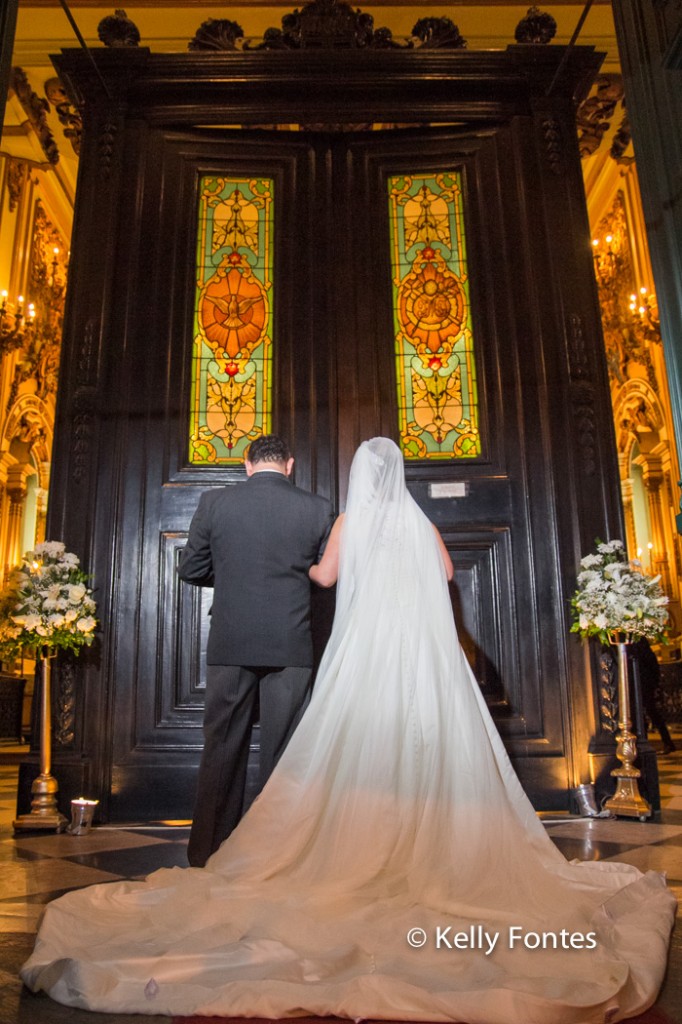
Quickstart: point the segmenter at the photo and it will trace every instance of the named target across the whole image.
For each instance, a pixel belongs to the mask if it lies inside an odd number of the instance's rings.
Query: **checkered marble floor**
[[[11,822],[15,812],[17,767],[0,763],[0,1024],[150,1024],[148,1016],[99,1014],[62,1007],[43,995],[34,996],[23,988],[16,972],[31,950],[40,915],[45,904],[68,890],[100,882],[142,878],[159,867],[186,866],[187,826],[152,825],[121,827],[96,826],[85,836],[45,834],[12,834]],[[569,859],[625,861],[640,868],[666,872],[670,886],[682,903],[682,736],[676,736],[678,753],[659,757],[662,810],[656,820],[643,823],[624,819],[551,819],[545,822],[550,837]],[[667,976],[653,1015],[646,1015],[647,1024],[682,1024],[682,925],[678,924],[673,935]],[[153,1017],[160,1024],[171,1024],[171,1017]]]

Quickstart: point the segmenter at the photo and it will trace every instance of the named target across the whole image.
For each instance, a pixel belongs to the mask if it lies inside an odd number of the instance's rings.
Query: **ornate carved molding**
[[[81,113],[72,104],[61,82],[57,76],[48,80],[45,84],[45,88],[47,99],[53,106],[60,122],[64,127],[64,135],[69,141],[76,155],[80,154],[81,141],[83,126]]]
[[[627,165],[634,163],[634,154],[630,155],[626,155],[626,151],[630,146],[632,139],[632,134],[628,114],[624,112],[621,122],[614,136],[610,151],[610,155],[616,163]],[[623,108],[625,105],[625,100],[623,100]]]
[[[59,152],[57,144],[47,123],[48,101],[34,92],[23,69],[19,67],[13,67],[9,84],[16,94],[38,138],[44,153],[51,164],[56,164],[59,160]]]
[[[74,402],[73,435],[74,440],[73,447],[72,479],[75,484],[81,484],[87,473],[94,430],[94,416],[91,410],[94,405],[94,393],[82,391],[78,394]]]
[[[62,748],[73,747],[75,735],[76,691],[75,666],[69,657],[60,662],[58,674],[56,702],[55,729],[55,741]]]
[[[78,349],[76,365],[76,383],[78,389],[90,388],[94,387],[96,381],[95,358],[95,338],[99,325],[97,318],[91,317],[86,323],[81,343]]]
[[[649,459],[651,451],[656,449],[661,441],[661,436],[664,426],[664,418],[659,397],[647,381],[641,378],[636,378],[627,381],[614,397],[613,404],[613,414],[616,427],[616,438],[619,452],[627,455],[628,461],[625,472],[629,472],[629,460],[633,444],[637,442],[641,452],[646,452]]]
[[[74,437],[72,468],[72,481],[80,485],[88,472],[94,432],[96,397],[96,337],[100,322],[92,316],[86,323],[81,343],[78,349],[76,363],[76,391],[74,397],[73,433]]]
[[[412,37],[419,40],[422,47],[429,48],[442,48],[457,49],[466,48],[466,41],[461,35],[457,26],[448,18],[432,18],[421,18],[412,29]]]
[[[571,401],[573,416],[574,435],[584,475],[590,477],[596,473],[596,455],[598,448],[594,392],[591,387],[573,385]]]
[[[113,155],[115,151],[118,126],[109,119],[100,124],[99,128],[97,144],[100,179],[104,182],[110,181],[111,173],[111,168]]]
[[[133,21],[127,17],[125,10],[116,9],[114,15],[107,16],[98,23],[98,37],[107,47],[120,48],[138,46],[140,41],[140,33]]]
[[[569,314],[567,321],[567,333],[569,368],[569,374],[572,381],[586,381],[589,377],[589,365],[583,318],[577,314]]]
[[[28,165],[23,161],[9,157],[7,160],[7,175],[8,203],[10,212],[14,212],[16,209],[28,176]]]
[[[534,5],[529,8],[526,15],[518,24],[515,31],[515,38],[517,43],[547,45],[556,34],[557,28],[556,20],[549,14],[540,11],[539,7]]]
[[[373,16],[353,7],[344,0],[311,0],[302,7],[284,15],[281,22],[281,28],[271,27],[265,31],[262,41],[255,42],[245,38],[242,27],[236,22],[228,19],[209,19],[202,24],[187,47],[193,51],[283,50],[326,49],[464,48],[466,43],[455,24],[447,17],[426,17],[417,21],[408,39],[396,40],[388,27],[375,28]]]
[[[618,726],[617,669],[616,662],[609,648],[602,648],[600,656],[599,710],[601,727],[605,731],[615,734]]]
[[[242,28],[237,22],[227,19],[215,19],[211,18],[202,23],[188,45],[189,51],[225,51],[241,49],[244,43],[244,33]]]
[[[560,123],[555,118],[544,118],[541,125],[547,159],[552,172],[558,176],[564,174],[563,146],[563,142]]]
[[[609,130],[612,119],[619,103],[624,99],[624,89],[620,76],[606,75],[598,75],[592,94],[578,107],[576,118],[580,153],[583,158],[592,155],[599,147],[605,134]]]
[[[628,165],[633,162],[634,156],[625,154],[631,142],[631,133],[629,121],[625,107],[626,103],[621,75],[598,75],[590,96],[577,109],[576,120],[581,158],[586,158],[597,152],[605,136],[609,131],[615,115],[620,109],[621,115],[620,124],[612,139],[610,155],[618,163]]]

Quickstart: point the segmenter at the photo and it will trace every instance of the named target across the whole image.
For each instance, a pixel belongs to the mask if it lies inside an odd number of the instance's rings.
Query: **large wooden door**
[[[103,626],[99,652],[79,669],[82,687],[72,751],[93,762],[92,783],[112,819],[184,817],[190,813],[200,748],[205,645],[210,594],[179,584],[174,568],[201,491],[241,479],[241,468],[189,464],[188,447],[198,180],[203,173],[270,176],[275,190],[273,428],[288,438],[296,454],[296,484],[327,496],[342,509],[351,457],[359,441],[378,434],[398,437],[387,189],[389,176],[458,171],[462,176],[480,413],[481,453],[473,459],[406,462],[407,486],[444,535],[457,569],[452,595],[461,637],[524,785],[538,807],[567,807],[571,787],[584,779],[596,704],[582,651],[568,644],[568,598],[581,545],[618,519],[617,475],[606,402],[608,395],[588,249],[578,251],[588,233],[576,153],[567,142],[566,106],[533,105],[525,69],[511,92],[506,55],[495,102],[490,56],[480,86],[467,85],[455,127],[372,131],[227,129],[222,122],[256,119],[271,97],[226,112],[216,98],[228,86],[240,97],[248,76],[215,77],[212,64],[177,58],[177,85],[173,59],[165,56],[144,87],[145,59],[131,54],[130,82],[120,70],[121,89],[130,93],[124,110],[94,103],[83,156],[59,415],[60,442],[50,528],[80,552],[95,577]],[[296,64],[297,99],[304,122],[331,120],[326,90],[335,79],[319,77],[306,93],[306,75],[323,75],[322,62]],[[381,74],[393,56],[375,54],[377,110],[389,114]],[[336,104],[354,123],[367,98],[360,88]],[[318,643],[329,626],[329,604],[316,600]],[[71,74],[88,76],[79,54],[63,58]],[[449,96],[446,78],[429,79],[429,87]],[[564,247],[552,237],[560,207]],[[273,74],[289,66],[290,57],[277,53]]]

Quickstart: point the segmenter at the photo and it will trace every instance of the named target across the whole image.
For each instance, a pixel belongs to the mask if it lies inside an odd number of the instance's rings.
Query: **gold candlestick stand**
[[[67,818],[59,812],[57,804],[58,782],[51,774],[51,711],[49,659],[57,653],[50,654],[49,648],[45,647],[41,650],[40,661],[40,679],[41,693],[40,716],[40,773],[33,782],[31,790],[32,795],[31,812],[20,816],[13,822],[14,831],[31,830],[53,830],[59,832],[63,831],[67,824]]]
[[[633,766],[637,756],[636,737],[631,731],[629,680],[627,654],[629,644],[620,634],[613,644],[618,650],[618,691],[619,697],[617,745],[616,755],[622,766],[612,770],[610,774],[617,779],[617,787],[613,797],[606,801],[604,807],[617,815],[636,817],[643,821],[652,815],[651,805],[640,794],[638,784],[641,772]]]

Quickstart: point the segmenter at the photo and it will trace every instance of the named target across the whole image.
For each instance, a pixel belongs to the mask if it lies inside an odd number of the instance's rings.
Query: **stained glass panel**
[[[402,175],[389,178],[389,208],[396,365],[401,446],[406,459],[435,459],[473,458],[481,454],[478,415],[478,402],[460,172],[453,171],[422,175]]]
[[[273,275],[273,183],[272,179],[204,176],[199,180],[199,215],[198,219],[189,462],[199,465],[240,463],[250,441],[270,431],[271,413]]]

